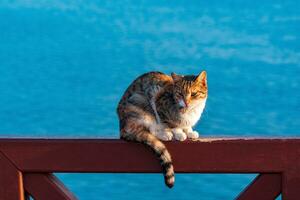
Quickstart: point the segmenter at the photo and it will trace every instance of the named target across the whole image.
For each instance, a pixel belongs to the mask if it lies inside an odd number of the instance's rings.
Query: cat
[[[199,137],[198,133],[191,128],[198,122],[205,107],[208,94],[207,77],[207,73],[204,71],[197,76],[191,75],[184,76],[173,73],[169,76],[160,72],[151,72],[144,74],[139,77],[128,87],[120,101],[117,110],[120,126],[120,133],[121,139],[142,143],[146,145],[152,149],[160,160],[164,175],[165,183],[169,188],[173,187],[175,181],[174,172],[171,156],[166,147],[161,141],[169,141],[175,139],[180,141],[184,141],[188,138],[194,139]]]

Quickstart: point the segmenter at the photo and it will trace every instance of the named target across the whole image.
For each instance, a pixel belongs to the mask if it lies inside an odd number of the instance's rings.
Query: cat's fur
[[[150,147],[159,158],[163,169],[166,185],[171,188],[174,184],[174,170],[171,157],[166,147],[160,140],[167,141],[174,139],[182,141],[188,138],[198,138],[198,133],[192,129],[200,118],[205,106],[208,91],[207,86],[206,72],[204,71],[197,76],[190,75],[188,76],[181,76],[173,73],[169,76],[160,72],[149,72],[137,78],[127,89],[119,103],[117,110],[120,122],[120,130],[121,138],[129,141],[133,141],[143,143]]]

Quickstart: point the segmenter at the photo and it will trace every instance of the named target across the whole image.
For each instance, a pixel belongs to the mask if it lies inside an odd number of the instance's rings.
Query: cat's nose
[[[186,108],[187,107],[186,103],[182,98],[178,103],[180,109]]]

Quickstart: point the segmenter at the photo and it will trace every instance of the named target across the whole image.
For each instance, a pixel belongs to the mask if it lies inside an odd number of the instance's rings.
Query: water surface
[[[115,111],[119,99],[126,88],[135,77],[145,72],[156,70],[168,73],[195,74],[205,69],[208,73],[209,97],[206,109],[201,121],[195,128],[204,136],[278,136],[282,137],[300,136],[300,77],[300,26],[299,1],[252,1],[247,2],[227,0],[223,1],[176,1],[171,3],[166,1],[73,1],[1,0],[0,8],[0,136],[43,137],[118,137],[118,123]],[[252,179],[254,175],[178,175],[176,187],[171,191],[164,187],[161,175],[117,175],[113,174],[97,175],[75,175],[63,174],[61,179],[82,199],[130,199],[134,198],[149,199],[192,199],[203,196],[207,199],[231,199]]]

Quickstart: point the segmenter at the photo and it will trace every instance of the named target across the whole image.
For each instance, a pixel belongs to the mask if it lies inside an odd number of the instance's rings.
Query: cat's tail
[[[159,139],[146,130],[142,130],[135,134],[121,132],[121,138],[128,141],[133,141],[145,144],[146,145],[151,148],[159,159],[162,167],[165,181],[165,184],[171,189],[174,185],[175,179],[173,166],[171,156],[166,147]]]

